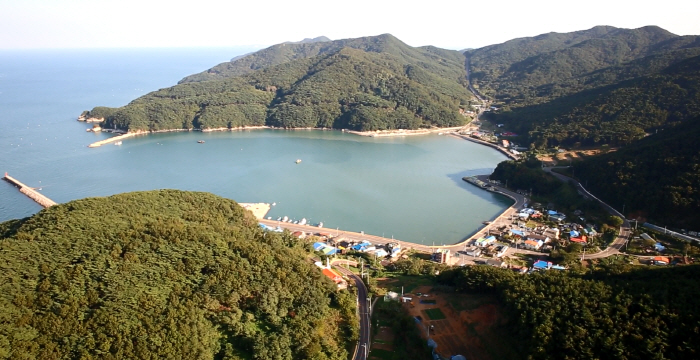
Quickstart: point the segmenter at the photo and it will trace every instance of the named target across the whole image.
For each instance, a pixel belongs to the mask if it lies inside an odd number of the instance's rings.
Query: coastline
[[[199,132],[206,133],[213,132],[257,130],[266,129],[275,130],[298,131],[308,131],[312,130],[319,131],[339,131],[359,136],[374,137],[390,137],[399,136],[422,135],[445,132],[450,134],[465,127],[457,127],[410,130],[401,129],[395,130],[382,130],[363,132],[355,131],[344,129],[318,128],[289,128],[275,127],[264,125],[257,126],[247,126],[230,128],[224,127],[218,128],[196,129],[173,129],[149,131],[141,130],[125,133],[111,138],[105,139],[89,144],[88,147],[92,148],[97,147],[138,135],[144,135],[160,133],[177,132]],[[104,132],[120,132],[120,130],[103,129]]]
[[[450,135],[479,144],[490,147],[502,153],[508,157],[513,160],[519,160],[519,157],[516,155],[511,153],[502,147],[495,144],[480,140],[473,138],[469,136],[459,134],[451,133]]]

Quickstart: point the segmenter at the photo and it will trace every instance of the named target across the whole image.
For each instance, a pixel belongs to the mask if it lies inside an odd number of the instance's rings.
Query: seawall
[[[45,208],[56,205],[57,203],[42,194],[38,193],[37,191],[5,173],[4,180],[10,183],[19,188],[19,191],[27,196],[36,202],[40,205]]]

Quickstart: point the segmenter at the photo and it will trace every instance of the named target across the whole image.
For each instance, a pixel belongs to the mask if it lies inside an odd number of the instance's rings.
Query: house
[[[544,243],[543,241],[539,240],[526,240],[523,244],[524,247],[528,249],[535,250],[539,250],[542,246]]]
[[[544,229],[543,235],[548,237],[551,239],[559,239],[560,231],[558,228],[549,228],[545,230]]]
[[[482,252],[480,248],[475,246],[472,246],[465,249],[465,251],[466,255],[476,257],[480,256]]]
[[[550,238],[548,236],[536,234],[529,234],[527,237],[528,240],[541,241],[543,244],[549,242],[550,240]]]
[[[533,265],[533,269],[540,270],[549,270],[553,266],[552,262],[550,262],[542,260],[537,260]]]
[[[525,236],[525,235],[522,231],[511,229],[509,230],[512,236],[516,238],[524,238]]]
[[[507,265],[505,262],[498,259],[488,259],[486,262],[486,264],[490,266],[499,267],[503,268],[507,266]]]
[[[587,243],[587,236],[583,235],[580,235],[576,237],[571,237],[569,240],[572,242],[584,244]]]
[[[657,256],[652,259],[651,263],[655,265],[668,265],[670,262],[669,257]]]
[[[379,249],[374,252],[374,253],[376,257],[385,257],[389,254],[388,253],[386,250],[382,249]]]
[[[292,233],[292,237],[293,236],[300,239],[304,239],[306,236],[306,234],[304,232],[300,231],[296,231]]]
[[[493,236],[489,236],[485,238],[482,238],[484,237],[478,239],[475,241],[475,245],[480,247],[484,247],[495,242],[496,240],[497,239]]]
[[[432,255],[432,260],[437,262],[440,263],[449,263],[450,257],[450,250],[448,249],[439,249],[437,250]]]
[[[342,283],[342,277],[334,271],[330,269],[324,268],[322,272],[323,272],[323,274],[329,278],[337,284],[339,284],[341,281]]]
[[[590,227],[587,227],[583,229],[583,231],[586,235],[591,236],[596,236],[598,234],[596,230],[594,228]]]
[[[569,232],[569,236],[572,238],[581,236],[579,235],[581,234],[577,231],[573,230]]]

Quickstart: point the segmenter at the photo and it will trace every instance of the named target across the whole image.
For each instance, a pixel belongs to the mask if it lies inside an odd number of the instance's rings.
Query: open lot
[[[436,351],[444,357],[460,354],[471,360],[519,359],[518,353],[509,345],[509,336],[504,325],[505,320],[500,312],[496,299],[490,296],[484,295],[446,294],[436,293],[431,286],[423,285],[415,288],[409,296],[413,297],[413,303],[403,303],[412,316],[421,317],[422,336],[426,337],[429,330],[430,336],[438,345]],[[420,300],[435,300],[434,304],[421,303]],[[419,299],[416,293],[430,294]]]

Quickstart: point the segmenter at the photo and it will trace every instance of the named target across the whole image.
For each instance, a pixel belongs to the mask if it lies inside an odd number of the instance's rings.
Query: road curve
[[[552,171],[553,167],[543,167],[544,171],[552,175],[563,182],[572,182],[580,193],[593,199],[599,202],[611,215],[618,216],[623,219],[623,223],[621,227],[618,235],[614,241],[605,249],[597,253],[589,254],[584,255],[583,259],[594,259],[607,257],[612,255],[619,254],[622,248],[628,240],[631,233],[630,224],[624,215],[589,192],[576,180],[572,178]]]
[[[370,314],[368,293],[364,283],[361,278],[356,275],[349,270],[336,265],[344,264],[352,264],[357,265],[357,263],[345,260],[334,260],[330,263],[341,273],[354,281],[357,288],[357,299],[360,328],[360,334],[353,359],[354,360],[366,360],[366,354],[368,354],[370,349]]]

